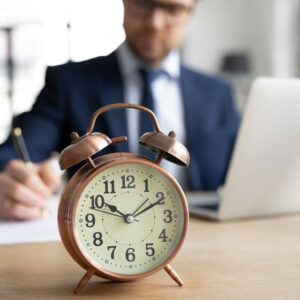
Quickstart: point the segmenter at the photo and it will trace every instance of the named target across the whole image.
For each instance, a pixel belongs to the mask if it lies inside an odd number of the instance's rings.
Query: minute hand
[[[133,216],[136,217],[141,214],[155,206],[159,204],[161,203],[159,202],[161,202],[166,198],[162,198],[157,201],[149,205],[141,211],[139,212],[135,215]]]

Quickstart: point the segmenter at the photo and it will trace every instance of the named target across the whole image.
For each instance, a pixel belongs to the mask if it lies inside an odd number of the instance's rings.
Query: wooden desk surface
[[[220,224],[191,219],[190,227],[186,242],[183,248],[171,265],[181,276],[185,283],[184,287],[179,287],[162,271],[139,281],[124,283],[113,283],[94,277],[78,296],[74,296],[72,291],[79,278],[83,275],[83,271],[69,256],[60,243],[33,244],[0,246],[0,299],[129,299],[248,299],[300,299],[300,216],[291,216],[278,218],[252,221],[244,221]]]

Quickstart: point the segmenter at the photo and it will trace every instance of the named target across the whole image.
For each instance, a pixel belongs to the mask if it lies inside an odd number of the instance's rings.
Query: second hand
[[[148,197],[136,210],[132,213],[133,217],[141,208],[142,207],[143,207],[145,203],[150,199]]]

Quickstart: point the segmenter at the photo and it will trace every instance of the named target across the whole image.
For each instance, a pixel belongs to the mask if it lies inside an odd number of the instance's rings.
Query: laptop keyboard
[[[207,209],[213,211],[217,211],[219,208],[219,203],[213,203],[211,204],[202,204],[194,205],[194,207],[195,207],[203,209]]]

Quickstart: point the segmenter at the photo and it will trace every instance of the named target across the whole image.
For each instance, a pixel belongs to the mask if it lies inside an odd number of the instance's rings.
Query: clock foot
[[[165,266],[164,269],[168,274],[179,286],[183,286],[183,282],[179,276],[172,267],[169,264]]]
[[[94,274],[95,273],[95,269],[94,268],[90,268],[84,275],[78,283],[75,289],[74,290],[74,294],[78,294],[80,291],[88,282]]]

